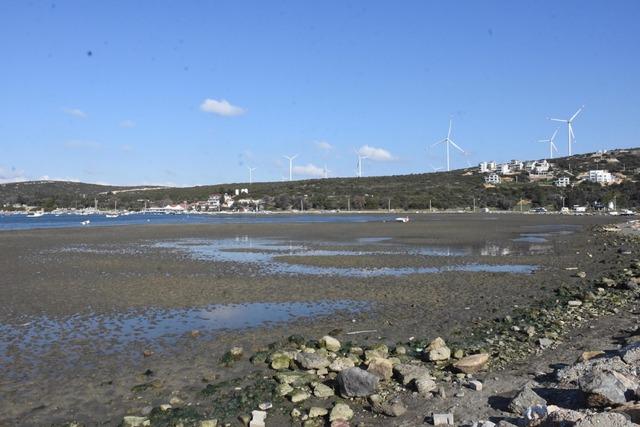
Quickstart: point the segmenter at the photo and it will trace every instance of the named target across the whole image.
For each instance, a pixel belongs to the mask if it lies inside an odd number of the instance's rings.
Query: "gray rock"
[[[353,411],[347,404],[341,403],[337,403],[330,412],[329,421],[332,422],[336,420],[343,420],[347,421],[351,419],[354,415]]]
[[[377,395],[372,395],[369,400],[372,406],[372,410],[377,413],[381,413],[388,416],[393,417],[398,417],[403,415],[407,410],[407,408],[399,397],[395,397],[391,399],[384,401]]]
[[[574,383],[587,374],[591,372],[606,370],[611,370],[630,375],[631,371],[628,365],[622,361],[620,357],[616,356],[611,358],[597,358],[575,364],[561,369],[556,372],[556,377],[559,382],[564,383]]]
[[[313,395],[319,398],[327,398],[332,396],[335,394],[332,388],[326,385],[321,383],[318,383],[313,385]]]
[[[428,396],[429,394],[437,389],[437,385],[435,381],[428,377],[424,377],[415,380],[414,383],[416,389],[420,395],[424,396]]]
[[[553,344],[553,340],[552,340],[548,338],[539,338],[538,341],[539,346],[544,349],[545,348],[549,347]]]
[[[339,372],[345,369],[352,367],[356,366],[355,365],[354,361],[350,358],[346,357],[337,357],[337,358],[333,360],[329,366],[329,370],[336,372]]]
[[[589,415],[578,421],[574,427],[632,427],[637,425],[627,420],[625,416],[621,414],[606,412],[602,413],[598,413]]]
[[[627,399],[627,387],[622,379],[615,372],[606,370],[589,373],[579,380],[579,387],[586,395],[587,404],[592,407],[600,407],[613,406],[626,403]]]
[[[637,342],[626,346],[622,348],[619,352],[624,362],[628,364],[633,364],[637,365],[640,360],[640,342]]]
[[[318,354],[314,353],[298,353],[296,356],[296,362],[304,369],[319,369],[328,367],[331,364],[328,358]]]
[[[406,386],[414,380],[422,378],[429,378],[430,374],[429,370],[425,367],[417,365],[409,364],[399,364],[395,366],[394,365],[393,370],[396,376],[402,384]]]
[[[508,408],[510,412],[520,415],[522,415],[526,410],[528,408],[535,405],[546,405],[547,401],[541,397],[532,390],[532,386],[535,385],[531,383],[527,383],[520,391],[511,401]]]
[[[344,397],[356,397],[354,396],[364,397],[369,396],[375,393],[378,386],[379,379],[377,376],[357,367],[349,368],[338,373],[337,380],[340,392]]]
[[[131,427],[150,426],[150,421],[149,419],[145,417],[133,416],[125,416],[123,419],[122,423],[123,427]]]

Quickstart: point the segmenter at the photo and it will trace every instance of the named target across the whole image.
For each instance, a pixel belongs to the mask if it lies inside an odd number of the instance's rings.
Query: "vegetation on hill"
[[[474,168],[435,173],[356,178],[317,179],[286,182],[234,183],[184,188],[157,187],[136,190],[132,187],[114,187],[80,183],[48,181],[0,185],[0,203],[6,206],[21,203],[51,209],[57,207],[91,207],[97,197],[100,208],[111,208],[117,203],[119,208],[140,209],[146,206],[206,200],[210,194],[234,194],[235,189],[248,188],[250,198],[263,200],[261,206],[265,209],[336,209],[387,209],[389,205],[394,209],[421,210],[431,207],[435,209],[465,209],[473,206],[500,209],[520,209],[520,205],[559,208],[563,205],[567,206],[606,203],[615,199],[619,207],[640,207],[640,148],[578,155],[551,160],[555,176],[569,176],[574,184],[580,175],[592,169],[605,169],[624,178],[622,183],[605,186],[585,181],[567,188],[554,187],[552,180],[531,182],[525,172],[495,186],[487,186],[482,175]]]

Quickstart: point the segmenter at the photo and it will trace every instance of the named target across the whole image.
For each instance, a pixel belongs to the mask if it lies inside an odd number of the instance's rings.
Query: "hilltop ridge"
[[[465,209],[473,206],[503,209],[537,206],[561,207],[564,199],[565,206],[605,203],[615,199],[619,207],[640,207],[640,148],[631,148],[548,159],[549,171],[542,174],[526,168],[528,161],[522,162],[522,168],[502,175],[499,170],[481,173],[479,166],[445,172],[355,178],[349,177],[301,180],[282,182],[230,183],[191,187],[115,186],[63,181],[36,181],[0,184],[0,202],[5,209],[15,209],[22,205],[42,207],[46,209],[84,207],[93,206],[96,198],[100,206],[111,207],[117,202],[118,207],[129,209],[142,209],[144,205],[189,204],[207,200],[211,194],[227,194],[236,201],[235,208],[254,208],[257,204],[262,209],[289,209],[302,207],[306,209],[386,209],[390,206],[394,209]],[[606,185],[590,182],[587,175],[590,170],[605,170],[611,173],[612,182]],[[557,187],[555,181],[558,177],[568,177],[569,186]],[[500,177],[498,182],[487,182],[487,177],[493,173]],[[245,188],[249,192],[236,195],[236,190]]]

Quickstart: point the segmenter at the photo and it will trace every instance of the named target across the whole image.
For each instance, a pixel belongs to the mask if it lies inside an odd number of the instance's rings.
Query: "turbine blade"
[[[448,132],[447,139],[451,139],[450,138],[452,127],[452,120],[450,117],[449,127]]]
[[[561,122],[568,123],[568,120],[564,119],[560,119],[550,118],[548,119],[552,121]]]
[[[585,106],[581,106],[576,112],[569,120],[569,121],[573,121],[579,114],[583,109],[584,107]]]
[[[435,143],[430,146],[431,148],[436,146],[437,145],[447,141],[446,137],[445,139],[439,141]]]
[[[449,143],[460,151],[460,152],[464,153],[466,152],[451,140],[449,138]]]
[[[553,134],[550,140],[553,144],[553,142],[559,130],[559,128],[557,128]]]

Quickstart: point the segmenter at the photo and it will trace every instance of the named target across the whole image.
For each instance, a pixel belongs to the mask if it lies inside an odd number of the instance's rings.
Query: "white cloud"
[[[358,151],[359,154],[368,158],[372,160],[379,161],[390,161],[395,159],[390,152],[382,148],[372,147],[368,145],[363,145]]]
[[[136,123],[132,120],[124,120],[119,123],[120,127],[125,128],[132,128],[136,126]]]
[[[80,109],[76,108],[66,108],[62,110],[67,114],[75,117],[85,119],[88,115],[88,114]]]
[[[70,149],[99,149],[103,145],[96,141],[90,140],[69,140],[64,143],[64,147]]]
[[[293,166],[293,172],[295,175],[299,175],[317,177],[324,177],[324,169],[312,164],[308,164],[303,166]]]
[[[24,173],[22,170],[18,170],[14,167],[10,168],[5,168],[7,167],[0,166],[0,183],[23,182],[28,180]]]
[[[240,107],[232,105],[228,101],[224,99],[218,100],[207,98],[201,103],[200,108],[202,111],[219,115],[228,117],[232,116],[236,116],[244,114],[246,110]]]
[[[316,141],[315,143],[316,147],[322,150],[329,151],[333,149],[334,147],[329,143],[325,141]]]

